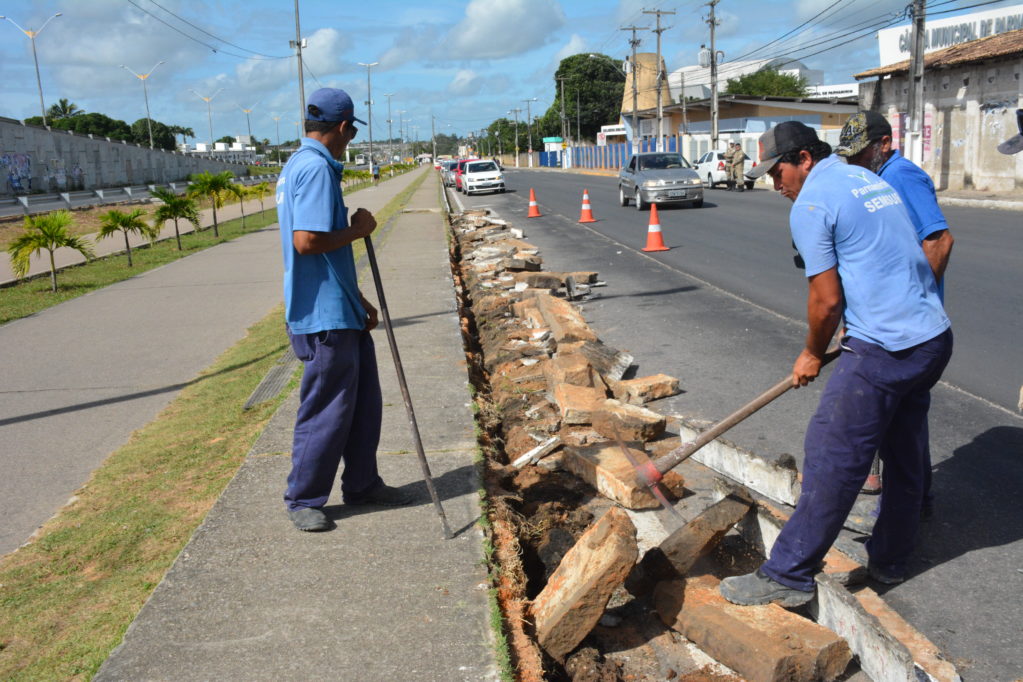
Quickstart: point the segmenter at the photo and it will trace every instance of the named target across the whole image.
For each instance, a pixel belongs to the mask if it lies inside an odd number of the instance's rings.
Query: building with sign
[[[925,20],[925,54],[966,42],[1017,30],[1023,29],[1023,3],[1011,6],[978,12],[951,18]],[[910,59],[912,43],[912,26],[908,24],[885,29],[878,32],[878,41],[880,60],[878,65],[882,67]]]
[[[990,35],[926,53],[924,61],[923,168],[932,178],[938,189],[971,189],[1000,192],[1017,190],[1023,186],[1023,155],[1008,156],[997,152],[996,145],[1016,132],[1015,110],[1023,107],[1023,29],[1004,32],[993,32],[1004,23],[993,21]],[[901,145],[909,103],[909,59],[856,74],[860,83],[859,107],[883,113],[892,124],[896,148]],[[987,19],[975,20],[968,15],[955,19],[960,23],[955,36],[971,35],[973,25],[979,33],[988,30]],[[1016,21],[1010,14],[1004,22]]]

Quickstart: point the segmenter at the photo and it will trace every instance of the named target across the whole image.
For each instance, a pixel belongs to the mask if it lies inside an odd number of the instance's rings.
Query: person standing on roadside
[[[349,216],[340,190],[344,167],[337,161],[357,132],[353,101],[343,89],[322,88],[309,95],[303,140],[280,173],[276,193],[284,266],[284,300],[288,336],[295,354],[304,364],[299,407],[293,436],[292,465],[284,498],[289,518],[302,531],[327,531],[333,526],[323,510],[342,459],[341,494],[345,504],[404,505],[412,500],[407,492],[385,485],[377,472],[376,451],[380,435],[382,403],[374,346],[370,332],[378,323],[377,311],[360,293],[351,244],[373,233],[377,220],[362,207]]]
[[[939,379],[952,353],[951,326],[938,297],[936,281],[916,238],[914,227],[899,195],[888,183],[866,169],[848,166],[806,125],[790,120],[774,127],[759,138],[761,163],[749,173],[753,179],[769,172],[776,189],[793,202],[790,217],[791,236],[805,262],[808,285],[808,330],[804,348],[793,365],[792,386],[805,386],[819,375],[826,348],[840,325],[846,330],[839,357],[805,434],[802,490],[796,509],[774,544],[769,560],[753,573],[724,579],[719,591],[728,600],[741,606],[777,602],[789,607],[808,603],[815,591],[814,575],[843,525],[868,474],[875,451],[880,453],[888,479],[874,530],[866,545],[871,578],[888,585],[902,582],[908,574],[908,561],[918,529],[925,481],[927,430],[930,390]]]
[[[734,142],[732,147],[731,168],[730,175],[731,185],[736,191],[745,192],[745,185],[744,170],[747,157],[741,147],[740,143]]]
[[[726,184],[727,191],[733,191],[734,187],[733,172],[734,144],[735,143],[729,142],[727,147],[723,154],[724,164],[725,162]]]
[[[848,163],[871,170],[895,188],[905,205],[916,230],[918,238],[937,282],[939,296],[944,304],[944,276],[954,241],[944,216],[938,204],[934,185],[930,177],[919,167],[892,148],[892,128],[883,115],[872,111],[860,111],[850,117],[842,129],[835,153],[846,158]],[[931,459],[928,451],[927,482],[923,506],[924,517],[930,517],[933,512],[933,497],[931,493]],[[877,492],[881,480],[874,478],[870,492]]]

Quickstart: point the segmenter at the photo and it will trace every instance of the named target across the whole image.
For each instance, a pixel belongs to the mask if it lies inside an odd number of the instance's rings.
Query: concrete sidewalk
[[[5,521],[0,532],[0,555],[16,549],[78,489],[106,456],[126,442],[132,432],[150,422],[181,390],[281,300],[281,261],[278,231],[274,227],[244,236],[0,327],[0,364],[4,367],[0,396],[0,463],[0,511]],[[419,175],[413,172],[351,195],[350,204],[378,211]]]
[[[487,579],[483,564],[482,535],[475,522],[480,512],[474,464],[475,439],[466,372],[439,200],[439,182],[434,174],[418,190],[406,210],[374,238],[388,306],[433,478],[456,538],[446,541],[421,475],[384,330],[374,331],[385,407],[379,462],[384,480],[415,492],[416,503],[400,509],[341,506],[336,489],[327,510],[338,527],[327,533],[308,534],[295,531],[285,513],[282,496],[287,473],[297,396],[293,394],[275,415],[237,474],[97,675],[96,680],[319,679],[477,681],[497,678],[488,620]],[[364,267],[362,291],[375,300],[373,281]]]

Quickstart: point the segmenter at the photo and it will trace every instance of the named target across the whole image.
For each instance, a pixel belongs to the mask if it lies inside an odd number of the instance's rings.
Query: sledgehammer
[[[657,459],[633,463],[639,482],[653,490],[666,473],[690,457],[707,444],[782,395],[792,388],[792,378],[790,374],[756,398],[700,434],[694,441],[682,445]],[[841,351],[837,346],[827,351],[822,359],[821,368],[838,357]]]

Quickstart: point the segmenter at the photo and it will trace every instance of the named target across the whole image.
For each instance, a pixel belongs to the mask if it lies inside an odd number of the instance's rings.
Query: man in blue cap
[[[844,164],[808,125],[788,120],[760,136],[760,162],[748,175],[754,178],[769,172],[776,189],[793,202],[789,220],[792,239],[806,264],[808,331],[803,349],[792,367],[793,386],[804,386],[818,377],[827,345],[841,325],[846,330],[840,355],[805,434],[802,489],[796,509],[774,544],[767,562],[751,574],[723,579],[719,592],[731,602],[746,605],[777,602],[786,607],[808,603],[815,591],[814,575],[838,534],[868,474],[875,451],[885,464],[886,482],[879,515],[867,545],[869,573],[876,580],[889,585],[903,581],[908,575],[908,561],[919,525],[927,468],[927,419],[931,388],[939,379],[952,353],[952,333],[938,295],[937,283],[902,200],[894,188],[869,170]]]
[[[373,342],[369,332],[378,324],[377,311],[360,293],[351,244],[373,233],[377,223],[371,213],[361,207],[349,216],[340,190],[344,167],[337,161],[357,132],[353,101],[343,89],[323,88],[312,93],[307,102],[304,138],[298,151],[287,162],[278,179],[276,197],[284,264],[284,295],[287,329],[292,348],[305,366],[293,439],[292,464],[284,497],[290,519],[300,531],[327,531],[333,526],[323,510],[342,459],[341,493],[345,504],[403,505],[412,501],[408,492],[385,485],[377,472],[376,454],[382,415],[382,401]]]

